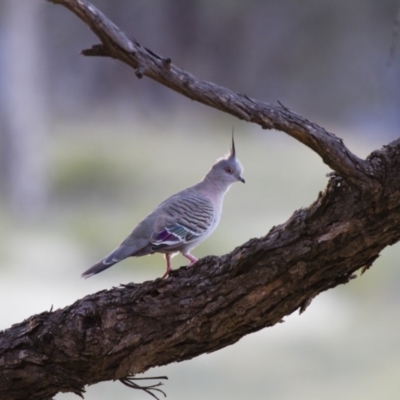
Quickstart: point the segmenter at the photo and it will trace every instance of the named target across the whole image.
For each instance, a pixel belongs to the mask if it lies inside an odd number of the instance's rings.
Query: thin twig
[[[157,400],[159,400],[159,398],[151,391],[155,391],[160,393],[164,395],[164,397],[167,397],[166,393],[160,389],[158,388],[164,384],[161,382],[158,383],[153,385],[143,386],[139,385],[133,381],[141,380],[160,379],[168,379],[168,377],[166,376],[150,377],[145,377],[137,378],[133,376],[127,376],[126,378],[120,379],[120,382],[129,387],[133,389],[143,390]]]
[[[348,149],[338,137],[312,122],[283,106],[275,106],[251,99],[247,96],[209,82],[201,80],[171,63],[171,59],[162,57],[142,45],[136,40],[131,40],[113,23],[100,11],[86,0],[47,0],[65,6],[83,20],[98,37],[102,43],[100,47],[96,45],[90,49],[83,50],[82,54],[89,55],[108,56],[120,60],[133,68],[138,78],[146,76],[191,99],[220,110],[246,121],[256,123],[264,129],[276,129],[286,133],[307,146],[320,155],[323,161],[353,186],[357,187],[361,191],[370,191],[375,190],[375,182],[370,164],[366,161],[359,158]]]

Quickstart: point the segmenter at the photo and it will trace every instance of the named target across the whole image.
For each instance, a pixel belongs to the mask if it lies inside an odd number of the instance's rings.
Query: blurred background
[[[0,8],[0,329],[5,329],[37,312],[63,307],[88,294],[132,281],[139,282],[160,277],[166,268],[160,255],[128,260],[86,281],[78,275],[115,248],[140,219],[168,195],[200,180],[215,160],[229,151],[231,128],[235,126],[237,153],[245,168],[246,185],[236,184],[226,197],[223,219],[215,234],[193,252],[197,256],[222,255],[251,238],[266,234],[272,226],[286,221],[296,209],[310,205],[326,185],[328,169],[314,153],[281,132],[264,131],[187,99],[147,79],[138,80],[131,69],[116,60],[79,56],[79,51],[99,42],[87,27],[68,10],[41,0],[2,0]],[[400,116],[400,42],[389,64],[398,0],[338,0],[333,2],[312,0],[211,0],[93,0],[123,31],[157,53],[170,57],[177,65],[200,77],[272,104],[278,101],[340,136],[354,153],[362,157],[399,136]],[[303,316],[291,315],[284,324],[247,336],[233,346],[193,360],[148,371],[147,375],[169,375],[165,388],[170,399],[342,399],[398,399],[400,394],[399,244],[384,250],[372,269],[351,283],[318,296]],[[148,399],[147,394],[135,393],[119,383],[102,383],[88,388],[85,399]],[[187,261],[179,256],[172,261],[176,269]],[[76,399],[73,394],[58,394],[56,400]]]

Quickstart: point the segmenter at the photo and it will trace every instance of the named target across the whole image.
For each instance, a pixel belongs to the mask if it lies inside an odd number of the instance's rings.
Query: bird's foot
[[[167,266],[166,270],[164,274],[161,279],[167,278],[170,274],[171,270],[171,264],[170,260],[171,258],[171,254],[167,253],[164,256],[166,260]]]
[[[167,269],[161,278],[162,279],[163,279],[167,278],[170,274],[171,270],[169,270]]]
[[[197,258],[192,255],[188,253],[189,254],[181,254],[185,257],[190,260],[190,264],[189,262],[188,266],[193,266],[198,260]]]

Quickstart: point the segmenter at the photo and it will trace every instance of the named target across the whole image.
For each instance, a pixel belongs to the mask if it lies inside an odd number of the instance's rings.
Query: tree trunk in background
[[[6,190],[1,192],[7,193],[7,200],[16,214],[25,217],[39,216],[43,212],[48,196],[47,153],[46,144],[46,115],[44,81],[45,76],[44,69],[45,47],[42,43],[43,13],[41,8],[45,6],[42,2],[27,0],[20,1],[12,0],[7,0],[3,5],[5,18],[3,24],[4,39],[3,75],[4,79],[2,104],[3,108],[3,126],[1,138],[2,142],[1,146]]]

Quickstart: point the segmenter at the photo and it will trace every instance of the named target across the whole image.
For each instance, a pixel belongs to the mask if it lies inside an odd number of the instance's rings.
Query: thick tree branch
[[[129,375],[146,371],[152,367],[189,359],[201,354],[214,351],[234,343],[245,335],[275,324],[297,309],[303,312],[311,300],[321,292],[347,282],[358,269],[367,269],[379,255],[382,249],[400,240],[400,141],[395,142],[363,161],[352,155],[338,138],[283,107],[273,107],[206,82],[202,82],[127,38],[101,14],[84,0],[52,0],[68,7],[89,24],[102,41],[102,45],[94,47],[89,53],[116,57],[136,68],[137,75],[144,74],[190,97],[265,127],[281,129],[318,152],[335,171],[342,175],[331,178],[326,189],[310,207],[295,212],[288,222],[272,229],[265,237],[251,240],[223,257],[208,257],[199,261],[194,268],[182,268],[173,272],[168,279],[128,285],[88,296],[63,309],[39,314],[0,333],[0,396],[1,400],[22,399],[49,399],[60,391],[82,394],[84,385],[106,380],[122,379],[127,384]]]
[[[123,32],[95,7],[86,0],[47,0],[53,3],[64,5],[86,23],[103,43],[81,52],[85,55],[96,56],[107,56],[118,59],[134,68],[135,72],[138,77],[146,76],[192,99],[235,116],[243,120],[256,123],[265,129],[275,129],[285,132],[310,148],[322,157],[323,161],[347,181],[361,190],[370,190],[378,183],[372,179],[373,172],[369,164],[355,155],[343,144],[342,140],[323,128],[294,113],[284,106],[274,106],[248,97],[212,83],[201,80],[172,64],[170,58],[165,58],[144,47],[134,40],[129,39]]]
[[[308,208],[295,212],[288,222],[271,230],[265,237],[251,240],[224,257],[207,257],[199,261],[194,268],[182,268],[173,272],[170,277],[140,284],[131,284],[90,295],[63,309],[37,315],[0,333],[0,398],[5,400],[14,399],[47,399],[59,391],[82,392],[84,385],[106,380],[123,379],[128,375],[146,371],[151,367],[189,359],[201,354],[214,351],[234,343],[247,334],[275,324],[297,309],[303,310],[316,295],[328,289],[347,282],[358,269],[370,267],[383,248],[400,240],[400,140],[381,151],[373,153],[370,158],[374,173],[386,189],[376,206],[372,205],[373,198],[358,198],[351,187],[338,177],[331,179],[325,192]]]

